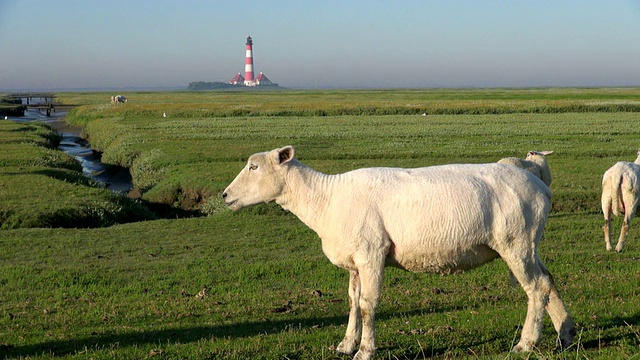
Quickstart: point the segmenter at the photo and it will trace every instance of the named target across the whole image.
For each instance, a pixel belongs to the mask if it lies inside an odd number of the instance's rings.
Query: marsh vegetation
[[[293,144],[299,160],[327,174],[368,166],[420,167],[439,164],[494,162],[509,156],[523,157],[528,150],[554,150],[547,158],[553,175],[553,208],[539,253],[548,265],[578,326],[577,343],[563,354],[553,353],[554,331],[547,318],[542,343],[533,356],[548,358],[630,358],[640,350],[640,313],[638,309],[640,234],[632,225],[625,253],[605,252],[600,209],[600,183],[603,172],[619,160],[633,161],[640,146],[640,89],[619,89],[529,89],[224,92],[127,93],[128,103],[112,107],[107,93],[58,93],[58,101],[85,105],[71,110],[66,121],[82,127],[93,148],[102,152],[104,162],[130,169],[138,198],[119,197],[83,178],[74,161],[54,149],[57,135],[44,125],[0,122],[0,283],[2,287],[0,321],[0,357],[89,358],[339,359],[331,350],[341,339],[347,319],[347,273],[326,261],[316,235],[290,214],[269,203],[233,214],[222,206],[219,195],[253,153]],[[468,273],[446,277],[387,270],[376,322],[379,358],[523,358],[506,352],[516,343],[526,311],[526,297],[519,287],[511,287],[505,264],[499,261]],[[161,219],[149,204],[185,211],[179,218]]]

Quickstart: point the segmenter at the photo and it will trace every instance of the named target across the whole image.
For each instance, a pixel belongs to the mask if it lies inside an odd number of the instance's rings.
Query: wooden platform
[[[28,92],[30,93],[13,93],[6,96],[6,98],[13,99],[26,99],[27,103],[26,105],[30,105],[30,102],[34,99],[44,99],[45,104],[53,103],[56,96],[52,93],[47,93],[41,92],[43,93]]]
[[[56,104],[55,101],[56,96],[52,93],[47,93],[43,92],[39,93],[33,92],[27,93],[13,93],[6,96],[4,98],[13,99],[18,99],[22,101],[22,99],[26,99],[26,104],[21,105],[28,109],[34,109],[42,112],[46,112],[46,116],[50,116],[52,112],[56,112],[56,108],[64,110],[67,110],[76,106],[71,104]],[[33,102],[34,99],[39,99],[42,100],[34,104]],[[41,101],[44,100],[44,103]]]

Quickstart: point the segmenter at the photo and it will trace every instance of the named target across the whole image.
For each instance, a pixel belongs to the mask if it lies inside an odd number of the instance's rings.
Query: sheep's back
[[[502,164],[516,166],[522,168],[524,168],[522,161],[523,160],[516,157],[506,157],[508,158],[504,158],[498,161],[499,164]]]
[[[410,270],[446,273],[464,270],[478,266],[497,257],[496,249],[502,247],[498,242],[536,240],[531,236],[544,226],[550,207],[551,192],[539,179],[524,170],[498,164],[459,164],[414,169],[380,168],[362,169],[343,174],[341,181],[344,187],[334,198],[333,214],[330,221],[346,231],[345,236],[355,238],[382,236],[387,237],[390,244],[390,263]],[[532,246],[524,243],[516,246]]]

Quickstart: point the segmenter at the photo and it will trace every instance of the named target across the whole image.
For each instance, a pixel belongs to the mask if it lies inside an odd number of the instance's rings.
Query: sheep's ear
[[[528,156],[538,155],[542,155],[544,156],[549,155],[553,153],[553,151],[529,151]]]
[[[278,154],[278,162],[279,164],[283,164],[293,159],[294,157],[294,148],[291,146],[286,146],[277,150]]]

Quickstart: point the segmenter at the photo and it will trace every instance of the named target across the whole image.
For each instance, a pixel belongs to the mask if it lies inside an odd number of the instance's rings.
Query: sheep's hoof
[[[370,360],[374,358],[374,353],[376,352],[367,351],[363,351],[361,348],[356,354],[353,359],[354,360]]]
[[[534,349],[534,345],[532,342],[526,341],[521,340],[516,346],[515,345],[511,351],[511,352],[516,353],[528,352],[533,350]]]
[[[619,253],[623,251],[623,247],[621,246],[616,246],[616,250],[615,248],[616,252],[617,252]]]
[[[354,353],[357,347],[357,345],[355,341],[349,341],[345,339],[340,342],[340,343],[336,348],[336,352],[343,354],[347,354],[349,355]]]
[[[612,251],[613,249],[611,245],[610,244],[606,244],[606,251]]]
[[[569,319],[563,323],[560,331],[558,336],[556,340],[556,351],[563,351],[567,349],[571,346],[576,335],[576,331],[575,324],[571,319]]]
[[[556,341],[556,345],[555,350],[558,351],[564,351],[570,347],[572,345],[573,341],[573,336],[570,336],[570,335],[563,338],[557,338]]]

